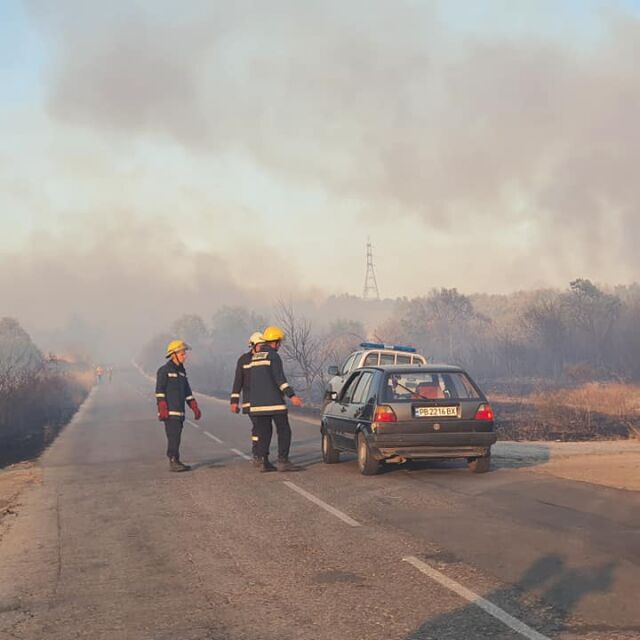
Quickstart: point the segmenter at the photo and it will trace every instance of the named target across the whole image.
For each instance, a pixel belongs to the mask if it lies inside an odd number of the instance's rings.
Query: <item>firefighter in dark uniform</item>
[[[288,411],[285,396],[296,406],[302,406],[302,401],[286,380],[278,350],[285,335],[281,327],[269,326],[263,333],[264,342],[259,352],[254,354],[250,363],[251,379],[249,402],[250,400],[249,415],[256,418],[256,430],[258,438],[256,450],[261,462],[260,471],[270,471],[268,459],[272,430],[272,420],[275,424],[278,438],[278,454],[277,471],[290,471],[298,469],[288,460],[291,441],[291,430],[288,419]]]
[[[249,339],[249,344],[250,350],[239,357],[236,367],[232,390],[230,396],[230,409],[232,413],[237,414],[242,408],[242,413],[246,415],[249,414],[249,408],[250,404],[249,399],[250,377],[251,362],[253,355],[259,351],[261,346],[264,342],[263,335],[259,332],[254,332]],[[256,417],[249,415],[252,425],[252,429],[251,433],[253,461],[254,466],[259,466],[263,463],[258,457],[256,449],[258,440],[258,436],[256,430]],[[242,395],[242,404],[240,405],[241,393]]]
[[[185,401],[194,413],[195,420],[199,420],[202,415],[197,402],[192,393],[187,377],[184,366],[190,346],[181,340],[174,340],[168,344],[166,355],[168,362],[157,370],[156,394],[159,420],[164,421],[168,445],[167,450],[170,466],[170,470],[175,472],[188,471],[191,467],[181,462],[179,451],[182,431],[185,418]]]

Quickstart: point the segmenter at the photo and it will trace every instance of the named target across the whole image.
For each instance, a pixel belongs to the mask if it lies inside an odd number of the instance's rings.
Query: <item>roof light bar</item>
[[[389,345],[381,343],[364,342],[360,344],[360,348],[367,349],[384,349],[402,352],[412,353],[416,353],[416,349],[412,347],[406,346],[393,345]]]

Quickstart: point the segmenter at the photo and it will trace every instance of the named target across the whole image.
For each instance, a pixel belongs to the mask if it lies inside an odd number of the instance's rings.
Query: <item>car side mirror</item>
[[[339,375],[339,370],[338,366],[330,366],[328,369],[328,374],[332,376],[336,376]]]
[[[337,399],[338,395],[339,394],[335,391],[331,391],[330,393],[330,397],[331,401],[335,401]]]

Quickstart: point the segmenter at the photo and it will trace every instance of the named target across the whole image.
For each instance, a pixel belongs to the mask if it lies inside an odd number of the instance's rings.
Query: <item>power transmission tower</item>
[[[364,300],[380,300],[380,296],[375,271],[373,257],[372,246],[370,241],[368,238],[367,245],[367,267],[363,295]]]

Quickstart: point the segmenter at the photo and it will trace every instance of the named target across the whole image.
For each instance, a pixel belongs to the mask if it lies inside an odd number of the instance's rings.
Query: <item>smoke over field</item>
[[[8,61],[5,98],[0,101],[1,313],[19,317],[48,346],[63,348],[72,337],[99,352],[125,356],[151,334],[164,330],[182,310],[208,317],[223,306],[240,304],[267,314],[279,297],[318,307],[327,296],[361,291],[366,237],[372,235],[383,297],[421,297],[436,287],[455,288],[466,294],[565,287],[578,277],[611,286],[636,280],[639,188],[633,172],[639,161],[639,15],[626,3],[505,2],[493,0],[471,10],[466,2],[270,2],[112,3],[102,6],[72,0],[11,2],[1,45]]]

